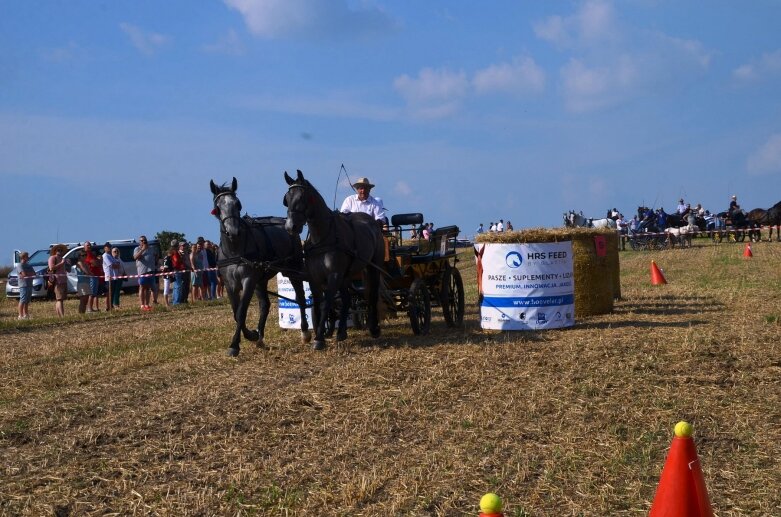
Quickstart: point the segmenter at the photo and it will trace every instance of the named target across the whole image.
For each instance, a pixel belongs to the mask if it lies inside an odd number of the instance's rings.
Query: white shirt
[[[346,197],[343,203],[340,211],[343,213],[349,213],[362,212],[370,215],[376,220],[384,221],[385,217],[385,209],[382,200],[369,195],[366,200],[360,201],[357,194]]]
[[[504,226],[502,222],[498,222],[496,226],[496,231],[499,232],[503,232],[504,230]]]

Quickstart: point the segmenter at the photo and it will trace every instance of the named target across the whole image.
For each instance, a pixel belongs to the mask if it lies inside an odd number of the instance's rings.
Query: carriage
[[[453,225],[437,228],[427,240],[415,230],[425,221],[421,212],[392,215],[390,227],[383,233],[387,243],[387,257],[381,275],[380,303],[386,311],[397,316],[406,313],[414,335],[424,335],[429,332],[433,307],[441,307],[447,327],[462,326],[465,307],[463,281],[457,266],[458,259],[457,254],[459,228]],[[366,327],[368,307],[361,279],[357,277],[350,282],[350,315],[355,328],[360,329]],[[337,297],[336,304],[329,317],[328,334],[333,332],[341,301]],[[404,239],[404,235],[414,235],[413,239]]]

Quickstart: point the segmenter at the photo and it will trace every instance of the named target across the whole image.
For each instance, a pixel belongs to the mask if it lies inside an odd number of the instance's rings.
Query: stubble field
[[[76,315],[75,301],[68,302],[66,320],[54,319],[52,302],[32,303],[32,321],[16,322],[14,302],[1,300],[0,317],[0,515],[477,515],[480,495],[493,490],[505,500],[505,515],[642,515],[648,512],[677,420],[693,422],[694,435],[716,515],[781,515],[781,277],[781,244],[755,243],[753,260],[742,259],[742,246],[726,244],[682,250],[621,254],[623,297],[613,314],[579,320],[575,328],[560,331],[512,333],[481,331],[475,301],[475,268],[468,254],[460,265],[467,288],[466,328],[448,330],[438,309],[429,336],[414,337],[405,318],[386,321],[380,340],[352,332],[347,350],[310,351],[293,331],[280,331],[271,317],[267,335],[270,351],[258,350],[245,341],[238,360],[224,355],[232,330],[231,310],[223,302],[140,314],[132,297],[124,297],[125,310],[110,314]],[[651,288],[648,267],[652,258],[665,270],[669,285]]]

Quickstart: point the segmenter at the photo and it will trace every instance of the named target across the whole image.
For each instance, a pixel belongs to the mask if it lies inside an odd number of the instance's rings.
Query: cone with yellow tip
[[[675,435],[662,472],[658,488],[648,517],[713,517],[713,513],[710,503],[695,445],[692,438],[693,428],[688,422],[682,421],[677,423],[674,430]]]
[[[503,505],[501,498],[496,493],[487,493],[480,499],[480,508],[481,512],[478,516],[482,517],[503,517],[502,509]]]

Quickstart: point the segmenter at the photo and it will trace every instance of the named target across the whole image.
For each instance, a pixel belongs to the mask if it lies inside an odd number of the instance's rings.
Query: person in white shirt
[[[499,232],[503,232],[504,230],[504,226],[503,219],[500,219],[499,223],[497,223],[496,227],[496,231]]]
[[[352,185],[356,192],[356,194],[348,196],[344,201],[340,210],[343,213],[349,213],[360,212],[368,214],[378,221],[387,224],[386,212],[381,199],[370,195],[370,191],[375,185],[370,182],[367,177],[360,178]]]
[[[684,199],[682,198],[681,198],[677,207],[677,210],[678,214],[682,214],[681,215],[685,213],[687,209],[687,205],[684,203]]]

